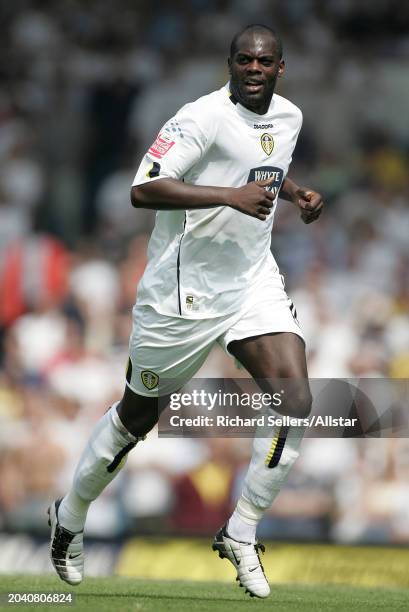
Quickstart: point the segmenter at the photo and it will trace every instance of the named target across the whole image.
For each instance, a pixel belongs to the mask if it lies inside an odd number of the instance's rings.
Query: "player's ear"
[[[281,77],[283,75],[285,68],[285,61],[282,59],[281,58],[279,65],[278,73],[278,77]]]
[[[231,59],[229,56],[227,60],[228,68],[228,72],[230,76],[231,74]]]

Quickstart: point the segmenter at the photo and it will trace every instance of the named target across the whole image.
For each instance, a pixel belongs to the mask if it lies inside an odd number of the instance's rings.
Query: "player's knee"
[[[117,408],[118,415],[125,428],[134,436],[139,438],[144,436],[151,431],[158,421],[158,398],[148,398],[137,395],[128,388],[127,388],[124,395]]]
[[[158,419],[157,414],[153,413],[147,413],[145,412],[141,414],[136,413],[131,415],[125,411],[120,411],[118,406],[118,414],[123,424],[128,431],[134,436],[140,438],[144,436],[152,430],[156,424]]]
[[[312,396],[309,389],[298,389],[292,393],[285,403],[289,416],[301,419],[306,418],[310,415],[312,404]]]

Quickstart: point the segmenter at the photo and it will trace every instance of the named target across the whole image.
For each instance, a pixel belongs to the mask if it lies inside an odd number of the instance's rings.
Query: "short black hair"
[[[246,26],[235,35],[232,40],[230,47],[230,57],[232,58],[238,49],[238,42],[242,35],[248,32],[255,31],[264,31],[269,33],[274,39],[276,43],[277,47],[277,51],[280,59],[282,59],[283,53],[283,47],[282,42],[280,37],[274,29],[270,27],[263,24],[251,24]]]

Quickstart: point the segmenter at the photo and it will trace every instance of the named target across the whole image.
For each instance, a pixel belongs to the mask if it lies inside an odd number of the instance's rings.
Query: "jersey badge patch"
[[[192,295],[187,295],[186,298],[185,302],[186,304],[186,310],[191,311],[195,311],[199,310],[199,307],[197,303],[195,303],[195,297]]]
[[[157,162],[152,162],[152,164],[147,173],[146,172],[146,177],[149,178],[154,178],[158,176],[159,176],[161,167],[159,163]]]
[[[274,147],[274,140],[271,134],[267,133],[263,133],[260,138],[261,145],[263,150],[266,154],[268,156],[270,156],[273,151]]]
[[[142,382],[147,389],[151,390],[158,386],[159,380],[159,376],[155,373],[151,371],[147,370],[145,370],[141,372],[141,378]]]
[[[163,132],[157,136],[155,142],[151,146],[148,151],[149,154],[159,159],[160,159],[172,148],[176,141],[173,141],[171,136]]]

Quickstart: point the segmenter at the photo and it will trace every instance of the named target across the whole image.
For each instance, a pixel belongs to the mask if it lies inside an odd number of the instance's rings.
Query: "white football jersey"
[[[205,209],[157,211],[155,226],[148,246],[148,264],[138,287],[137,304],[149,305],[162,314],[201,319],[224,315],[239,309],[246,298],[267,275],[277,273],[278,267],[270,251],[271,233],[277,200],[276,196],[272,211],[265,222],[248,216],[229,207],[217,206]],[[194,185],[229,187],[240,187],[251,181],[274,177],[271,189],[277,196],[283,180],[287,173],[302,122],[302,114],[298,107],[279,95],[274,94],[268,112],[261,116],[245,108],[232,97],[227,86],[184,106],[164,126],[144,157],[136,174],[133,186],[164,178],[178,179]]]

